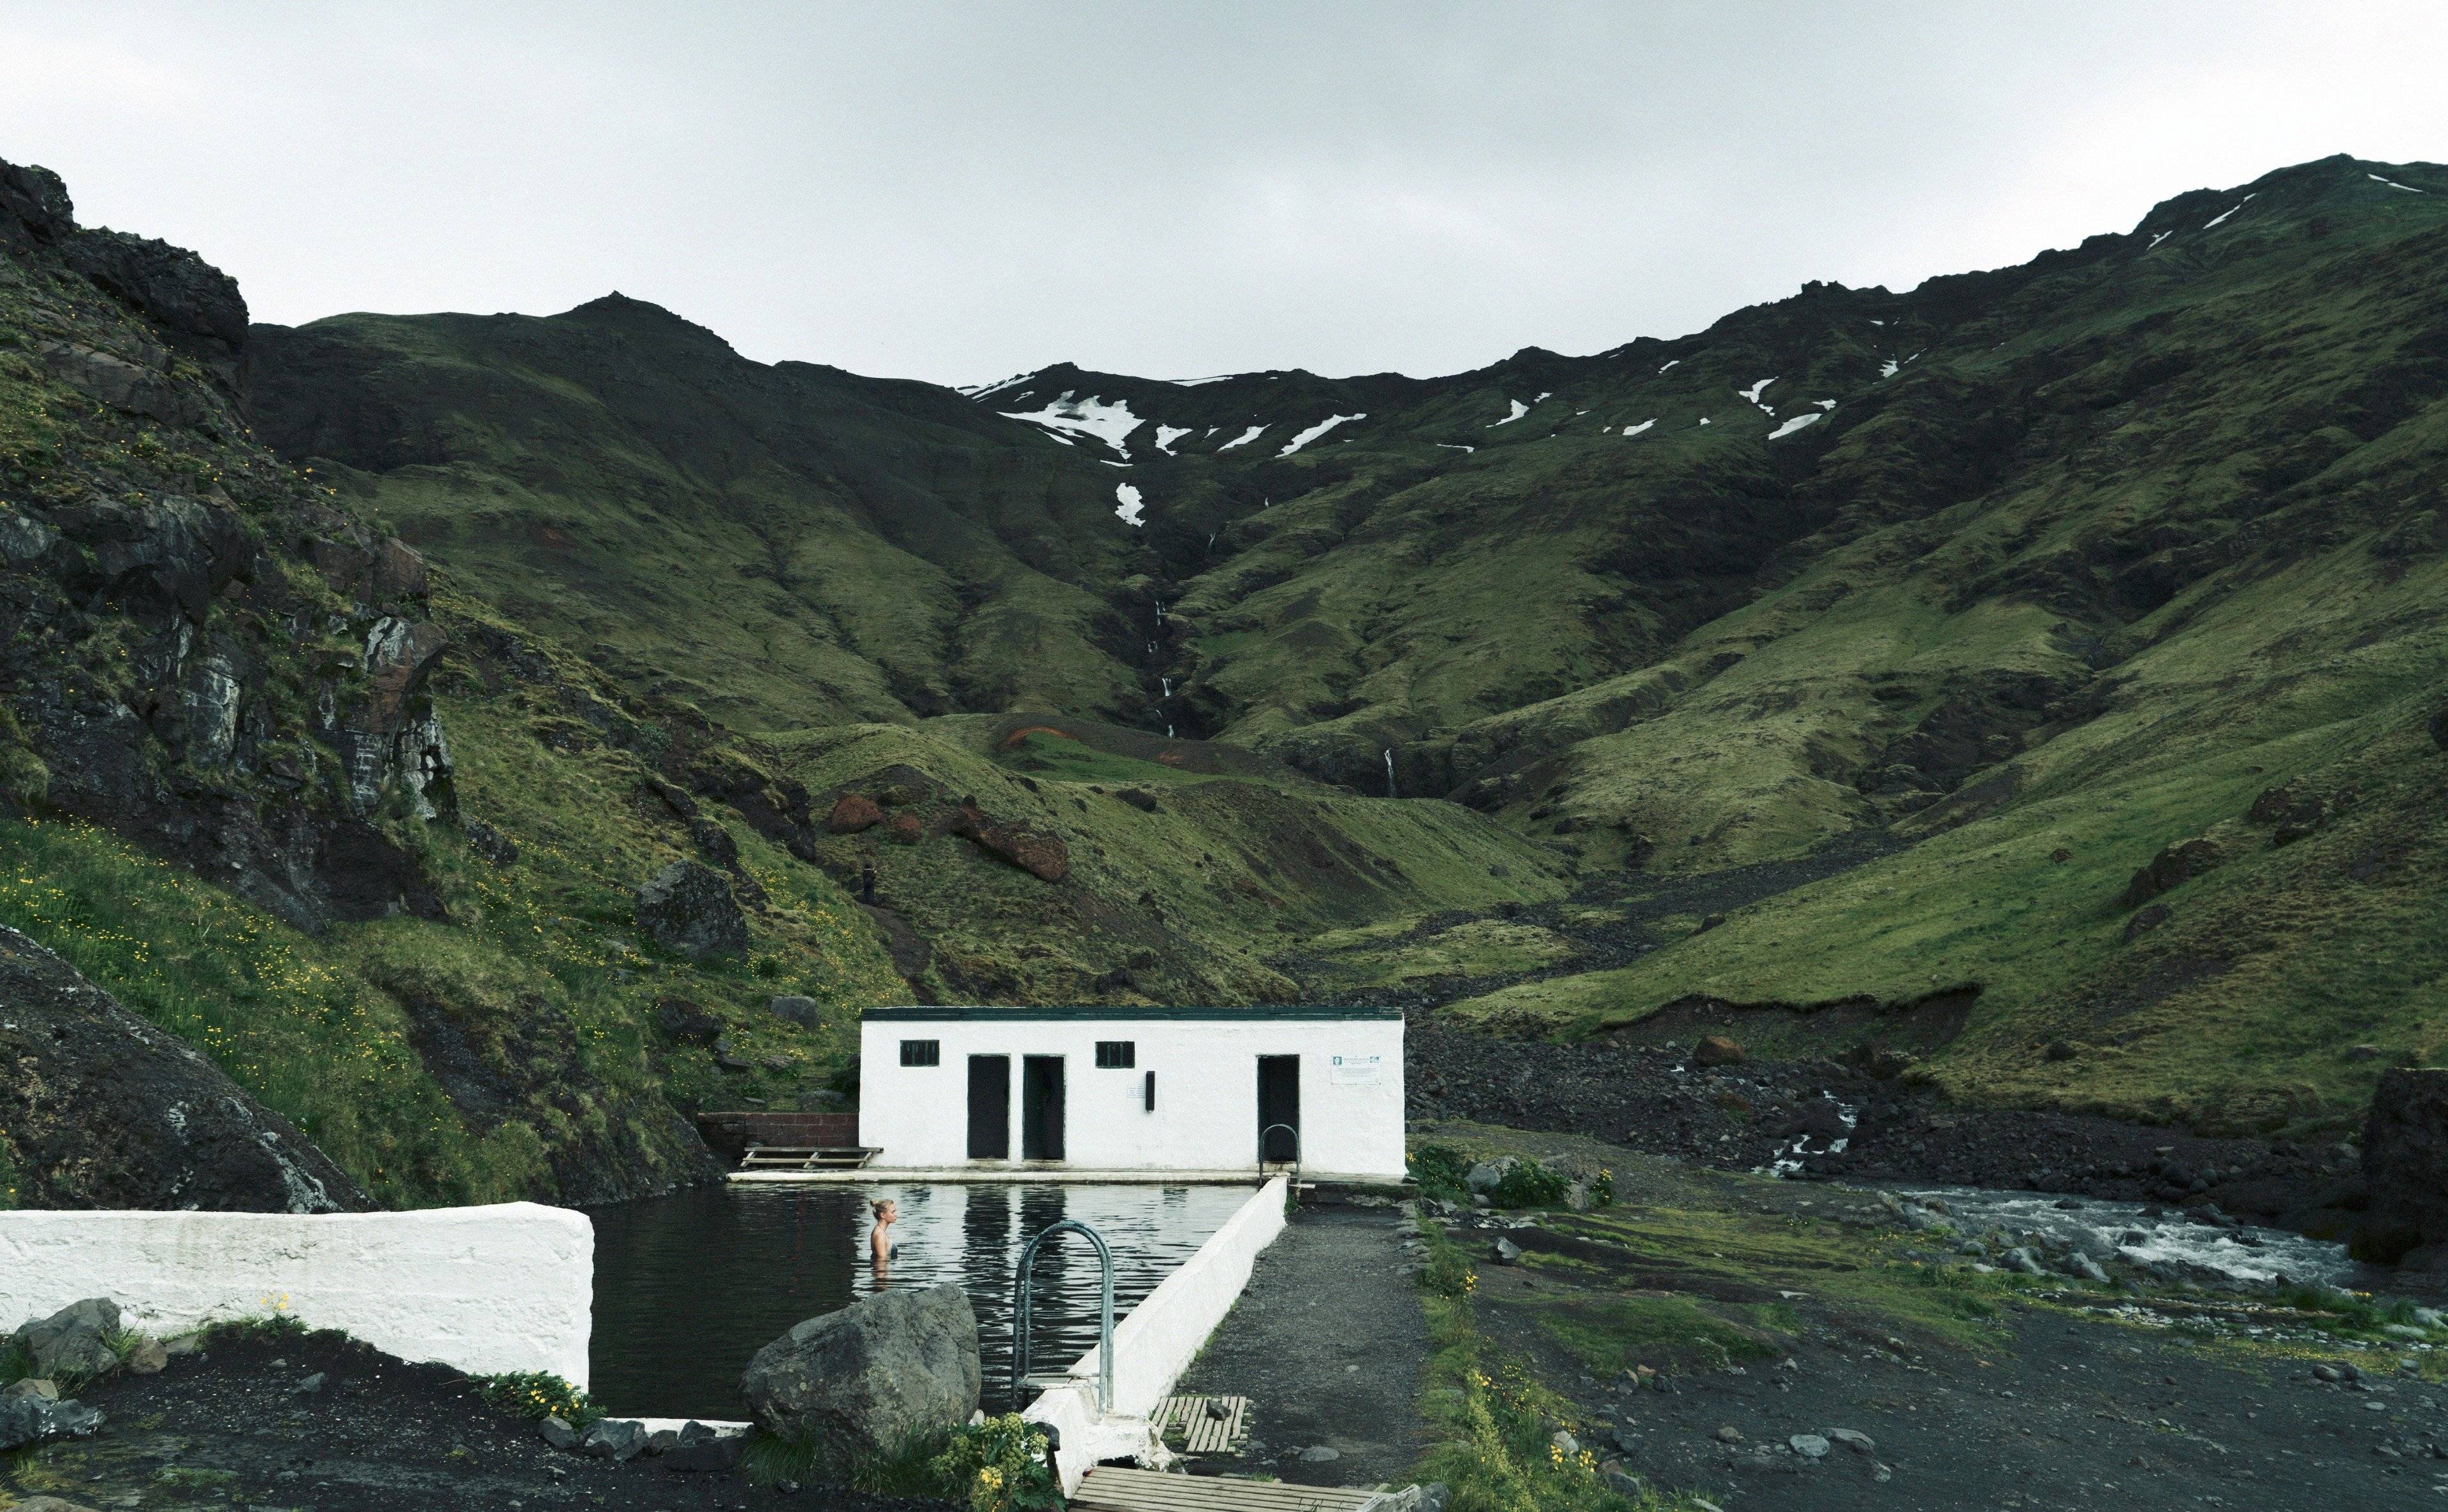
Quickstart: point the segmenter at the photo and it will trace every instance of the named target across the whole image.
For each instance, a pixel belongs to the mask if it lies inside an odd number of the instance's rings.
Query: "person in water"
[[[873,1222],[870,1237],[871,1264],[880,1276],[888,1271],[889,1261],[897,1255],[897,1243],[889,1236],[889,1229],[898,1219],[897,1203],[889,1197],[871,1200],[870,1206]]]

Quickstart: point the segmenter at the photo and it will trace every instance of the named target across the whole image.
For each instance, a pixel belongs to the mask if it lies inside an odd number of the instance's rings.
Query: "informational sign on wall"
[[[1367,1052],[1363,1054],[1337,1054],[1329,1058],[1329,1083],[1346,1085],[1374,1083],[1381,1079],[1383,1068],[1383,1055]]]

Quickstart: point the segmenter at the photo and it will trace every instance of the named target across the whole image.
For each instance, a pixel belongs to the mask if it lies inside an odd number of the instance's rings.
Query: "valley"
[[[1687,335],[1432,377],[1258,372],[1174,383],[1056,365],[967,391],[742,357],[717,333],[618,293],[554,316],[345,314],[292,327],[252,322],[237,280],[175,246],[82,224],[59,178],[0,163],[0,918],[20,1017],[0,1030],[0,1207],[80,1209],[184,1192],[224,1137],[100,1087],[94,1025],[143,1024],[166,1086],[207,1088],[341,1210],[641,1199],[717,1178],[697,1113],[853,1107],[861,1012],[889,1005],[1396,1005],[1408,1019],[1425,1460],[1482,1505],[1772,1505],[1846,1472],[1826,1505],[1900,1505],[1851,1459],[1746,1448],[1781,1411],[1869,1411],[1922,1467],[1946,1453],[1928,1425],[1975,1394],[2003,1498],[2037,1470],[2018,1396],[2086,1369],[2113,1330],[2116,1424],[2177,1446],[2085,1450],[2074,1495],[2171,1496],[2240,1467],[2152,1403],[2187,1350],[2213,1363],[2220,1414],[2298,1387],[2280,1455],[2321,1458],[2324,1496],[2433,1452],[2439,1237],[2381,1221],[2364,1134],[2381,1080],[2448,1051],[2448,167],[2333,157],[2165,200],[2130,230],[1899,293],[1818,282]],[[2018,1271],[2008,1229],[1891,1200],[1922,1185],[2050,1194],[2308,1236],[2389,1302],[2113,1255],[2094,1280],[2063,1244]],[[1475,1203],[1427,1150],[1621,1177],[1621,1207]],[[1455,1445],[1568,1423],[1607,1454],[1481,1474]],[[2400,1431],[2337,1458],[2355,1380]],[[248,1167],[205,1205],[264,1206],[280,1176]],[[1662,1378],[1674,1413],[1745,1420],[1635,1430]],[[514,1436],[490,1431],[485,1474],[520,1479]],[[2353,1356],[2369,1371],[2303,1388],[2309,1361]],[[2097,1437],[2054,1394],[2050,1434]],[[271,1391],[253,1343],[221,1364]],[[235,1426],[229,1473],[261,1469]]]

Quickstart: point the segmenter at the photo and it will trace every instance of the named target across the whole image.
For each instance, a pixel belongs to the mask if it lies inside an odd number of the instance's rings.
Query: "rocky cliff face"
[[[283,1119],[248,1095],[193,1047],[145,1023],[23,934],[0,926],[0,1158],[10,1201],[19,1207],[294,1212],[359,1212],[373,1205],[359,1186]]]
[[[426,574],[415,553],[332,508],[325,489],[252,445],[238,389],[247,311],[235,282],[190,253],[142,238],[79,229],[61,181],[42,168],[0,166],[0,699],[8,712],[12,799],[41,799],[180,858],[302,928],[441,907],[410,854],[371,822],[390,803],[429,816],[450,802],[449,746],[421,687],[444,639],[428,621]]]

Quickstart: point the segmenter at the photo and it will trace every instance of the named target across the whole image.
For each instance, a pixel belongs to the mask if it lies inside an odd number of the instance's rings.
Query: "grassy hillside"
[[[2341,1127],[2380,1066],[2440,1043],[2445,763],[2433,719],[2448,699],[2448,170],[2338,158],[2169,200],[2130,232],[1902,293],[1816,285],[1690,335],[1429,379],[1252,373],[1187,386],[1058,367],[968,394],[738,356],[712,334],[617,295],[554,317],[360,315],[249,331],[234,285],[175,249],[76,229],[21,169],[0,185],[0,581],[10,625],[0,791],[14,806],[0,913],[200,1045],[390,1200],[620,1194],[687,1175],[698,1155],[679,1115],[710,1101],[814,1102],[853,1051],[856,1009],[894,999],[1233,1003],[1390,993],[1509,1031],[1683,1038],[1710,1024],[1799,1054],[1880,1039],[1926,1053],[1919,1072],[1962,1096],[2251,1129]],[[698,964],[652,949],[634,922],[634,888],[683,857],[725,871],[748,919],[747,955]],[[770,1011],[783,992],[816,1000],[818,1027]],[[2155,896],[2128,885],[2166,852]]]

